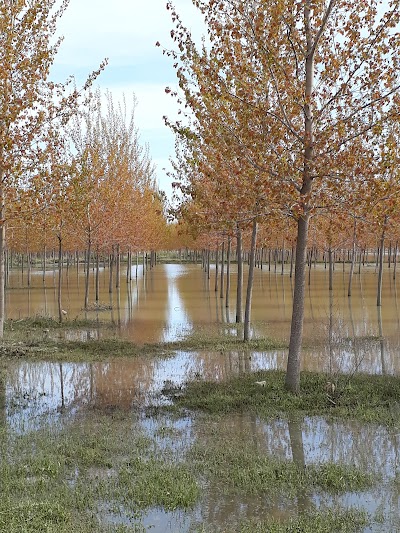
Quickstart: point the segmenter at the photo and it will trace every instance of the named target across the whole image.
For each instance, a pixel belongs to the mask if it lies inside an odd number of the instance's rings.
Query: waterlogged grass
[[[320,464],[307,464],[291,442],[293,459],[279,459],[254,442],[248,432],[228,431],[218,422],[228,414],[249,413],[262,419],[281,418],[299,421],[306,415],[350,418],[392,426],[400,424],[400,380],[394,377],[361,375],[336,377],[310,373],[302,373],[301,394],[295,395],[286,392],[283,371],[249,373],[222,383],[194,381],[181,390],[170,389],[174,404],[166,416],[180,417],[188,408],[194,413],[190,439],[186,442],[184,424],[157,426],[157,418],[164,408],[148,410],[154,417],[154,433],[143,430],[136,413],[117,411],[105,413],[94,409],[81,418],[70,419],[66,428],[51,427],[24,434],[0,427],[0,533],[68,533],[146,532],[140,519],[147,510],[159,509],[168,512],[190,513],[207,498],[207,491],[213,488],[216,494],[215,509],[221,509],[233,500],[281,498],[294,501],[303,496],[310,502],[306,511],[278,522],[261,517],[255,521],[236,522],[234,528],[222,529],[216,524],[214,530],[193,524],[189,532],[208,533],[357,532],[373,519],[361,512],[341,509],[317,510],[311,500],[314,495],[335,495],[369,490],[379,479],[353,466],[328,462]],[[237,336],[228,331],[201,331],[173,343],[137,345],[117,337],[112,329],[103,329],[100,340],[79,341],[51,340],[51,333],[71,328],[73,321],[62,324],[41,317],[9,324],[0,352],[0,387],[8,358],[19,356],[28,359],[82,361],[106,360],[112,357],[166,356],[177,350],[207,349],[214,351],[245,350],[239,331]],[[245,346],[247,351],[279,349],[283,346],[270,340],[253,340]],[[73,327],[87,329],[100,325],[83,321]],[[326,383],[334,381],[336,388],[327,392]],[[123,518],[119,521],[113,519],[118,514]]]
[[[198,432],[198,437],[189,450],[187,456],[196,472],[204,476],[217,488],[215,492],[228,493],[228,500],[233,494],[250,497],[267,495],[272,499],[275,495],[295,500],[300,493],[307,495],[326,493],[333,495],[368,490],[381,480],[372,474],[354,466],[329,461],[310,463],[306,463],[301,426],[300,422],[293,420],[288,422],[288,432],[274,428],[274,438],[275,448],[268,445],[268,432],[257,418],[250,416],[239,416],[199,414],[198,425],[208,430]],[[287,449],[292,453],[277,455],[277,449]]]
[[[210,413],[223,413],[246,410],[267,418],[291,415],[308,416],[331,416],[356,419],[366,422],[374,422],[391,426],[400,424],[400,381],[399,377],[385,376],[355,375],[350,377],[345,375],[335,377],[336,386],[334,395],[326,392],[327,384],[332,379],[329,375],[303,372],[301,378],[301,393],[297,395],[292,394],[285,389],[285,374],[280,371],[262,371],[252,374],[243,375],[238,378],[232,378],[224,382],[207,382],[199,380],[188,383],[182,394],[174,400],[177,406],[192,409],[200,409]]]
[[[376,480],[373,476],[354,467],[331,463],[305,466],[294,461],[277,460],[270,456],[253,449],[244,448],[236,441],[231,442],[221,439],[216,445],[208,441],[206,446],[202,444],[196,444],[189,454],[192,460],[199,470],[206,471],[208,476],[224,488],[248,494],[265,494],[282,493],[294,498],[300,489],[309,493],[322,491],[334,494],[366,490],[375,484]]]
[[[231,350],[242,350],[246,352],[259,351],[266,351],[286,348],[288,345],[278,340],[266,338],[249,340],[244,344],[243,337],[243,325],[235,325],[230,328],[223,326],[217,329],[208,327],[198,328],[178,341],[166,343],[171,349],[190,350],[204,350],[206,349],[218,352],[225,352]]]
[[[220,509],[233,498],[272,498],[277,494],[295,501],[301,493],[308,498],[307,512],[298,517],[289,517],[284,523],[265,520],[265,516],[254,522],[239,523],[227,530],[219,529],[221,522],[212,529],[199,528],[194,520],[190,531],[280,532],[287,531],[316,532],[335,531],[358,532],[367,519],[364,514],[342,509],[322,513],[315,508],[311,498],[312,494],[338,494],[366,490],[377,480],[355,468],[331,463],[304,466],[295,460],[279,460],[259,449],[248,432],[225,433],[220,424],[214,425],[214,430],[208,431],[207,419],[198,420],[198,439],[185,441],[187,428],[176,419],[162,419],[152,432],[145,431],[132,413],[115,412],[112,416],[93,411],[88,416],[70,421],[65,428],[45,428],[24,435],[5,429],[0,430],[0,477],[2,485],[2,496],[0,500],[0,532],[9,533],[66,532],[93,533],[146,531],[141,522],[142,513],[152,509],[190,513],[204,498],[211,498],[206,505]],[[215,496],[206,496],[209,487],[213,487]],[[177,442],[185,445],[178,452]],[[112,522],[119,513],[122,520]]]
[[[37,316],[30,318],[6,321],[5,335],[0,345],[0,356],[12,358],[21,357],[28,359],[33,359],[76,362],[84,362],[104,360],[120,357],[136,357],[140,355],[159,356],[165,357],[172,354],[178,350],[183,351],[209,350],[221,353],[233,350],[240,350],[248,354],[254,351],[267,351],[286,347],[281,342],[269,339],[254,339],[244,344],[241,328],[230,331],[225,329],[204,328],[183,337],[175,342],[136,344],[126,339],[121,338],[120,331],[109,323],[92,320],[66,320],[60,324],[54,318]],[[66,340],[63,336],[64,332],[71,331],[96,332],[96,339],[81,340]]]
[[[168,510],[192,508],[199,497],[200,489],[187,464],[178,460],[173,449],[164,447],[161,455],[155,441],[143,434],[127,415],[117,414],[112,417],[95,413],[89,419],[77,420],[63,430],[41,430],[27,434],[17,434],[0,430],[0,475],[2,496],[0,500],[0,531],[5,533],[72,532],[134,531],[137,526],[133,523],[126,527],[107,525],[107,520],[100,521],[100,513],[106,514],[122,507],[129,516],[138,517],[143,510],[158,506]]]
[[[368,519],[365,513],[355,510],[350,510],[344,511],[340,509],[334,510],[328,509],[321,512],[307,512],[298,517],[291,518],[284,522],[274,520],[264,521],[249,521],[241,524],[237,530],[237,533],[334,533],[354,533],[362,531],[364,527],[368,524]],[[195,533],[216,533],[216,531],[201,527]],[[228,530],[219,528],[218,533],[232,533]]]

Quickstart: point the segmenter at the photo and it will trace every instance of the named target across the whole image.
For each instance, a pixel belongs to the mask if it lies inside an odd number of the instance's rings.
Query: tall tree
[[[320,205],[326,207],[331,197],[340,197],[340,188],[351,190],[352,179],[354,164],[350,147],[355,140],[362,137],[366,152],[374,153],[374,136],[379,135],[382,124],[392,119],[396,109],[400,79],[400,38],[399,34],[400,6],[397,1],[390,2],[385,12],[378,0],[279,0],[272,3],[265,0],[192,0],[205,16],[209,42],[199,51],[174,9],[169,5],[175,25],[172,36],[178,46],[178,52],[168,52],[174,57],[184,104],[192,110],[197,119],[209,102],[215,102],[213,109],[219,113],[212,115],[207,135],[202,138],[205,144],[223,128],[230,141],[259,172],[263,178],[258,184],[261,194],[272,204],[288,210],[297,224],[295,282],[286,385],[292,392],[298,392],[300,384],[300,358],[303,329],[306,254],[310,219]],[[249,188],[253,185],[243,178]]]

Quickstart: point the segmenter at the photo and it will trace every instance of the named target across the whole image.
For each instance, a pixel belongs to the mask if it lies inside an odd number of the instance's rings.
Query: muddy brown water
[[[33,431],[42,425],[65,423],[78,412],[90,417],[90,408],[121,408],[125,410],[169,402],[161,392],[166,381],[181,384],[192,378],[220,379],[261,368],[286,368],[286,350],[274,350],[270,352],[255,352],[249,357],[241,351],[226,353],[204,351],[192,352],[177,351],[174,357],[164,358],[111,359],[107,362],[81,363],[19,362],[11,366],[6,377],[5,423],[14,431]],[[301,420],[296,430],[301,442],[305,464],[331,461],[358,466],[379,476],[383,481],[371,491],[334,496],[299,495],[296,499],[280,497],[267,502],[263,497],[239,498],[225,495],[219,486],[209,486],[194,511],[165,512],[156,508],[142,515],[141,522],[151,532],[189,531],[198,523],[214,529],[224,527],[233,531],[240,519],[295,514],[308,505],[358,507],[381,519],[365,531],[399,531],[400,499],[399,483],[393,483],[399,473],[400,463],[399,434],[396,429],[350,422],[332,422],[318,417]],[[328,291],[328,272],[320,266],[311,272],[311,283],[306,292],[306,311],[302,368],[312,370],[400,374],[400,323],[396,284],[389,269],[384,272],[383,304],[380,310],[376,305],[377,275],[373,267],[364,268],[361,275],[355,275],[352,298],[347,297],[348,272],[337,268],[334,277],[334,291]],[[199,328],[209,331],[225,331],[238,335],[235,323],[235,273],[232,274],[231,306],[227,309],[224,301],[214,289],[213,271],[209,281],[198,265],[157,265],[144,276],[139,268],[138,277],[128,284],[121,277],[121,288],[110,297],[108,290],[108,272],[101,273],[101,299],[104,310],[87,312],[83,310],[84,286],[83,272],[71,271],[64,281],[63,304],[69,319],[85,317],[111,321],[119,326],[120,335],[139,343],[177,340]],[[293,285],[286,271],[283,276],[265,269],[256,271],[252,317],[253,336],[268,336],[287,342],[289,335]],[[265,422],[249,415],[221,417],[217,422],[221,431],[243,433],[251,445],[277,457],[295,459],[293,432],[288,421]],[[7,315],[16,319],[35,314],[57,316],[55,277],[51,271],[47,273],[44,288],[41,273],[34,274],[29,290],[19,271],[10,275],[10,288],[7,292]],[[137,423],[153,436],[160,425],[178,426],[183,436],[178,442],[183,449],[209,431],[210,420],[188,415],[180,420],[160,420],[142,417]],[[69,338],[97,338],[100,332],[94,328],[65,332]],[[126,523],[123,510],[116,515],[99,512],[105,522]]]

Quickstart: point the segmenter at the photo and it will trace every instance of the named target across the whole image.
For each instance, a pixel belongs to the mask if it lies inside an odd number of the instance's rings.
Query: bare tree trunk
[[[128,249],[127,262],[126,280],[126,281],[128,284],[131,279],[131,250],[130,248]]]
[[[60,324],[62,323],[63,319],[63,314],[61,298],[62,296],[62,238],[60,233],[57,237],[58,237],[58,244],[59,242],[58,251],[58,290],[57,294],[58,308],[59,320]]]
[[[251,312],[252,294],[254,277],[255,255],[256,251],[257,229],[258,224],[256,218],[254,218],[253,223],[250,254],[249,269],[247,288],[246,301],[245,308],[244,331],[244,341],[248,341],[250,338],[250,326]]]
[[[237,224],[237,270],[238,272],[237,277],[236,312],[236,323],[242,323],[242,303],[243,281],[243,269],[242,246],[242,236],[241,229],[239,224]]]
[[[350,297],[352,292],[352,282],[353,276],[356,257],[356,219],[354,218],[353,232],[352,253],[350,271],[349,275],[348,292],[348,297]]]
[[[329,265],[329,291],[332,291],[333,289],[333,255],[331,245],[329,245],[328,253]]]
[[[42,278],[43,284],[45,284],[46,278],[46,273],[47,263],[46,265],[47,257],[47,253],[46,244],[44,245],[43,254],[43,274]]]
[[[394,250],[393,263],[393,280],[397,279],[396,278],[396,271],[397,261],[398,245],[398,241],[396,241]]]
[[[29,288],[31,285],[31,254],[28,250],[27,253],[27,284]]]
[[[300,357],[303,331],[304,311],[305,275],[307,242],[309,223],[309,215],[307,212],[304,216],[299,218],[298,223],[296,251],[295,266],[295,278],[293,298],[293,305],[289,349],[286,378],[286,387],[291,391],[297,393],[300,387]]]
[[[294,248],[292,245],[291,249],[291,253],[290,268],[290,278],[292,278],[293,272],[294,256]]]
[[[230,284],[230,265],[231,245],[231,238],[229,235],[227,243],[227,261],[226,282],[226,308],[230,307],[229,306],[229,302]]]
[[[116,249],[116,288],[119,288],[120,286],[120,269],[121,259],[120,246],[121,245],[117,244]]]
[[[219,271],[219,246],[217,243],[217,246],[215,256],[215,292],[218,292]]]
[[[6,240],[5,213],[5,195],[4,186],[1,182],[0,189],[0,338],[3,338],[4,331],[5,311],[5,256]],[[4,173],[0,173],[0,179],[2,179]]]
[[[112,294],[113,292],[113,275],[114,255],[114,249],[112,246],[112,251],[109,257],[109,294]]]
[[[378,276],[377,302],[377,306],[382,306],[382,289],[383,269],[384,247],[384,242],[388,219],[388,215],[385,215],[384,220],[381,236],[380,243],[379,265]]]
[[[225,241],[224,239],[222,243],[221,254],[221,265],[220,284],[220,298],[222,299],[224,296],[224,276],[225,256]]]
[[[89,233],[88,245],[86,259],[85,283],[85,298],[84,305],[85,309],[87,309],[89,305],[89,285],[90,269],[91,247],[91,240],[90,235]]]
[[[98,304],[99,300],[99,250],[97,246],[96,255],[96,266],[95,285],[95,300]]]

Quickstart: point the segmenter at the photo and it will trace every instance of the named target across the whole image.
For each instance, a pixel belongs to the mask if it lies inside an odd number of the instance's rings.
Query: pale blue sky
[[[162,119],[163,115],[176,116],[176,110],[172,98],[164,92],[166,86],[176,86],[176,78],[171,60],[163,55],[161,49],[154,45],[158,41],[167,47],[172,46],[170,32],[173,26],[166,5],[167,0],[70,0],[69,6],[58,25],[58,34],[65,36],[52,72],[52,77],[62,81],[70,75],[75,75],[78,85],[83,83],[89,73],[97,68],[105,57],[109,57],[109,64],[95,83],[104,91],[108,88],[112,93],[115,102],[121,99],[124,92],[129,102],[133,91],[137,97],[136,122],[140,132],[142,142],[149,144],[151,158],[157,166],[157,176],[160,188],[171,196],[171,186],[162,167],[169,168],[168,160],[174,153],[174,139]],[[176,0],[174,3],[186,24],[198,37],[203,32],[201,14],[193,8],[191,0]]]

